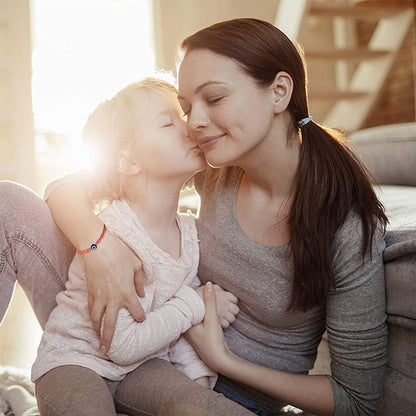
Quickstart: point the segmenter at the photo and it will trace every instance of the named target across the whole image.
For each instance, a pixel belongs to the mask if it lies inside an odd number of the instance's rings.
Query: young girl
[[[192,214],[177,214],[179,194],[184,182],[206,166],[200,150],[189,138],[186,131],[186,124],[176,98],[176,88],[161,80],[148,78],[124,88],[111,99],[100,104],[90,116],[84,129],[84,140],[94,158],[92,162],[93,195],[95,200],[109,203],[99,215],[104,224],[102,231],[97,240],[88,248],[78,250],[71,264],[66,290],[57,295],[57,306],[52,312],[46,326],[32,371],[39,408],[42,415],[115,415],[114,399],[118,400],[117,409],[132,414],[141,414],[139,410],[141,399],[135,387],[134,370],[150,358],[160,357],[171,362],[188,376],[203,385],[213,387],[217,377],[198,357],[193,349],[181,335],[193,325],[200,323],[204,316],[204,304],[196,287],[200,284],[197,274],[199,255],[195,221]],[[83,256],[94,256],[94,250],[100,250],[100,243],[110,232],[140,257],[144,265],[145,283],[142,304],[147,319],[139,324],[126,309],[120,309],[112,346],[106,354],[99,351],[99,337],[94,330],[89,317],[87,287]],[[226,328],[238,311],[237,300],[232,294],[216,287],[220,306],[218,316]]]

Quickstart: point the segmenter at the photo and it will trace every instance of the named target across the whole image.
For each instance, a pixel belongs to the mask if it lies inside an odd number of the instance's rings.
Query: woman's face
[[[245,73],[236,62],[228,58],[205,49],[198,49],[189,52],[181,63],[178,76],[179,94],[178,98],[182,108],[187,117],[189,135],[200,147],[204,151],[207,162],[214,167],[244,164],[244,160],[254,154],[252,150],[259,147],[270,134],[273,127],[274,113],[273,104],[274,96],[272,87],[260,87],[251,76]]]

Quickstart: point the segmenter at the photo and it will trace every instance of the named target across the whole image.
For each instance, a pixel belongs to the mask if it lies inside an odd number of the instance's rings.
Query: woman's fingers
[[[126,300],[124,301],[122,306],[126,308],[130,313],[136,321],[141,322],[145,320],[146,318],[144,311],[139,300],[135,294],[131,295],[126,296]],[[141,297],[144,297],[144,293],[143,296]]]
[[[101,302],[97,301],[97,299],[93,299],[91,294],[90,296],[90,293],[88,299],[89,311],[91,320],[93,328],[97,335],[98,336],[100,337],[101,324],[105,311],[105,304]]]
[[[204,326],[211,324],[215,321],[218,325],[217,304],[216,296],[213,284],[208,281],[204,288],[203,295],[205,307],[205,311]]]
[[[125,307],[137,321],[142,321],[146,318],[137,295],[144,297],[143,282],[144,278],[141,260],[127,247],[121,244],[109,231],[101,243],[99,249],[82,257],[84,262],[89,298],[88,304],[93,328],[101,339],[101,345],[109,350],[113,335],[119,309]]]
[[[134,283],[136,292],[139,297],[143,297],[145,296],[144,285],[144,275],[143,270],[142,263],[138,258],[136,264],[134,268]],[[139,319],[135,318],[135,319],[140,321]]]
[[[105,354],[110,349],[111,343],[113,336],[118,315],[119,307],[117,306],[107,306],[105,311],[100,343],[100,352]]]

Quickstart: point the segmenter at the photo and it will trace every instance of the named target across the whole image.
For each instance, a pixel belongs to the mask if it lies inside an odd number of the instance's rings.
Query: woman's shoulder
[[[361,247],[360,243],[365,235],[365,231],[363,222],[361,217],[358,213],[351,209],[343,223],[339,228],[335,236],[334,244],[339,245],[345,245],[356,246],[357,244]],[[372,242],[378,244],[384,241],[384,235],[383,228],[380,222],[376,221],[372,238]],[[372,224],[367,224],[369,236],[371,235],[372,229]]]
[[[333,252],[334,270],[338,280],[356,271],[358,276],[358,270],[368,269],[382,265],[382,255],[385,248],[384,232],[381,224],[376,221],[374,230],[371,229],[371,223],[368,227],[368,242],[365,241],[366,234],[361,217],[358,213],[351,211],[347,216],[344,222],[336,234],[334,240],[332,247]],[[362,248],[366,247],[365,252]]]

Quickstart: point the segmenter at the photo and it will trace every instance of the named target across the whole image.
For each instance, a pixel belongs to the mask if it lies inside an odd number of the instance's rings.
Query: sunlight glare
[[[31,0],[33,54],[32,59],[33,72],[32,83],[33,110],[35,119],[37,158],[40,164],[55,165],[47,167],[48,175],[56,176],[84,166],[86,161],[81,152],[81,132],[89,114],[101,101],[111,96],[127,84],[154,71],[153,36],[151,0]],[[52,162],[51,155],[59,160]]]

